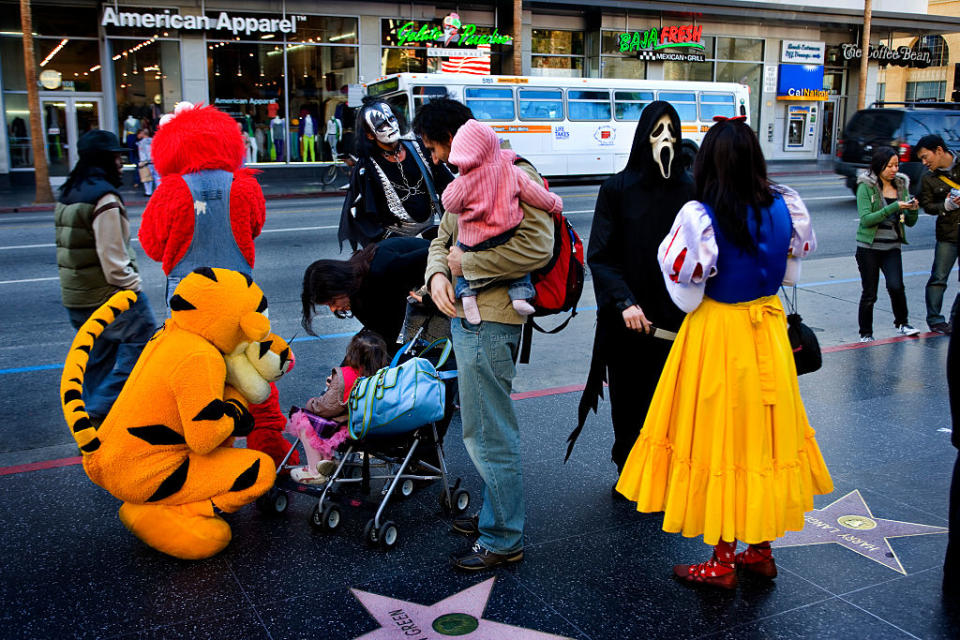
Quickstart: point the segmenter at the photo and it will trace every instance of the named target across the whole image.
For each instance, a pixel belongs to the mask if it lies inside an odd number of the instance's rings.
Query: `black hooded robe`
[[[680,208],[695,197],[693,183],[681,165],[681,129],[676,110],[666,102],[658,101],[647,106],[641,114],[627,167],[604,182],[598,194],[587,254],[598,307],[596,330],[590,371],[578,410],[579,423],[569,439],[568,457],[591,408],[596,412],[599,398],[603,398],[603,383],[608,381],[615,439],[611,456],[620,471],[640,431],[670,349],[673,342],[628,329],[623,320],[622,311],[634,304],[639,305],[646,317],[655,327],[676,332],[683,321],[684,313],[675,306],[667,293],[657,258],[658,247],[669,232]],[[671,115],[676,140],[670,178],[665,180],[654,158],[649,138],[656,123],[663,114]]]

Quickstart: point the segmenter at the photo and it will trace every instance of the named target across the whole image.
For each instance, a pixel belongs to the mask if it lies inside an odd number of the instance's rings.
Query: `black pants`
[[[954,467],[950,491],[949,512],[949,525],[948,542],[944,565],[944,589],[954,593],[960,593],[960,451],[958,451],[958,457]],[[960,404],[960,340],[956,333],[951,336],[948,352],[946,370],[953,430],[952,443],[960,449]]]
[[[893,309],[895,327],[908,323],[908,311],[903,278],[903,271],[900,249],[880,250],[858,247],[855,252],[862,283],[862,293],[859,305],[859,331],[861,336],[873,335],[873,308],[876,303],[880,271],[883,273]]]
[[[638,334],[623,327],[615,353],[609,354],[607,361],[611,414],[615,437],[610,456],[620,472],[640,432],[673,342]]]

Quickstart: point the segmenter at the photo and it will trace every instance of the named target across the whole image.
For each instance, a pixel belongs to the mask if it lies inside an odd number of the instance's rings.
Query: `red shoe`
[[[769,545],[762,547],[755,545],[751,545],[744,551],[736,554],[735,559],[735,564],[738,569],[743,569],[757,576],[769,579],[776,578],[778,574],[776,565],[771,553]]]
[[[737,577],[734,563],[722,562],[717,559],[716,552],[710,560],[696,565],[675,565],[673,569],[674,575],[688,583],[714,586],[730,590],[734,589],[737,584]]]

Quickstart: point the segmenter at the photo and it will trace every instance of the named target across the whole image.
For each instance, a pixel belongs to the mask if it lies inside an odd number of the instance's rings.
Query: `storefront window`
[[[59,77],[59,81],[50,81],[48,85],[42,76],[40,79],[45,90],[90,91],[101,91],[100,56],[99,42],[95,40],[79,40],[65,37],[63,38],[36,38],[34,42],[37,61],[37,71],[41,76],[46,72],[48,78]]]
[[[740,60],[763,61],[763,49],[764,41],[759,39],[740,38],[728,37],[718,37],[716,48],[716,60]]]
[[[920,82],[907,82],[906,86],[905,101],[911,101],[919,100],[942,101],[945,99],[946,87],[946,81],[924,81]]]
[[[469,73],[477,75],[498,74],[501,68],[500,47],[513,45],[495,44],[489,45],[459,44],[464,31],[454,31],[443,21],[456,14],[448,14],[445,18],[432,21],[416,21],[398,18],[385,18],[381,20],[381,74],[386,75],[405,72],[422,73]],[[436,48],[455,50],[461,48],[469,50],[486,49],[490,52],[484,56],[447,56],[429,55],[428,50]],[[475,36],[501,35],[494,27],[474,25],[468,25]],[[449,35],[449,39],[435,39],[427,32],[434,28]]]
[[[440,59],[427,56],[426,49],[408,48],[382,48],[382,55],[381,70],[383,75],[406,72],[419,73],[439,73]]]
[[[175,104],[181,100],[180,55],[179,42],[172,40],[131,40],[110,38],[116,88],[117,122],[122,132],[134,126],[126,121],[131,118],[139,121],[140,126],[155,130],[162,115],[173,110]]]
[[[211,90],[210,103],[233,116],[256,141],[258,162],[286,162],[288,146],[287,135],[285,79],[283,69],[283,46],[278,44],[261,44],[228,42],[208,43],[208,69]]]
[[[687,62],[667,61],[663,62],[664,80],[701,81],[713,81],[714,69],[714,62],[709,60],[704,62]]]
[[[582,77],[584,65],[584,34],[580,31],[570,31],[534,29],[532,35],[531,75],[540,76]]]
[[[338,105],[345,105],[347,98],[347,85],[357,83],[358,73],[356,48],[351,47],[295,45],[287,47],[287,61],[289,77],[290,105],[290,161],[316,161],[333,159],[329,149],[322,142],[324,125],[330,117],[335,115]]]
[[[601,74],[603,78],[645,79],[647,71],[647,63],[638,59],[612,56],[602,56],[601,61]]]
[[[10,168],[28,168],[33,166],[32,153],[30,138],[29,113],[27,94],[13,94],[9,93],[4,95],[5,111],[5,116],[10,152]]]
[[[56,5],[32,1],[32,20],[34,35],[59,35],[98,38],[99,10],[95,7],[71,6],[67,8],[60,4]],[[2,0],[0,4],[0,31],[7,33],[22,33],[19,1]]]
[[[233,116],[250,139],[249,145],[257,162],[315,162],[332,160],[337,150],[331,150],[324,140],[327,122],[334,117],[340,119],[340,130],[346,138],[353,126],[352,110],[346,107],[348,86],[358,82],[358,21],[354,18],[298,15],[285,18],[292,20],[296,31],[284,37],[283,31],[259,33],[260,43],[231,40],[208,43],[208,72],[212,103]],[[259,20],[274,19],[266,14],[249,14]]]
[[[750,89],[750,119],[754,129],[758,129],[763,68],[763,63],[743,63],[717,62],[717,82],[732,82],[749,85]]]

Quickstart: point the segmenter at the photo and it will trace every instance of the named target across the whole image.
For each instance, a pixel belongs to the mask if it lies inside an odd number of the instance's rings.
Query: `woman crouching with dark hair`
[[[701,536],[714,552],[707,562],[674,565],[673,574],[683,582],[731,589],[736,586],[738,569],[770,580],[778,574],[769,543],[790,530],[803,530],[805,512],[813,508],[813,495],[832,492],[833,486],[800,398],[796,369],[784,311],[776,293],[782,282],[796,279],[798,260],[814,250],[816,243],[807,209],[795,191],[769,182],[764,159],[754,132],[739,117],[718,122],[707,132],[695,163],[696,200],[683,206],[657,253],[667,289],[677,306],[688,313],[669,355],[642,430],[623,468],[617,490],[637,503],[638,512],[664,512],[662,529],[689,537]],[[737,540],[749,544],[745,551],[736,554]]]
[[[312,323],[318,305],[327,307],[340,319],[351,315],[361,322],[365,328],[378,334],[388,346],[392,356],[398,348],[397,340],[403,326],[408,294],[422,285],[430,242],[420,238],[390,238],[377,243],[371,244],[356,252],[347,260],[326,259],[315,261],[305,270],[301,297],[302,307],[302,325],[309,334],[314,335]]]

